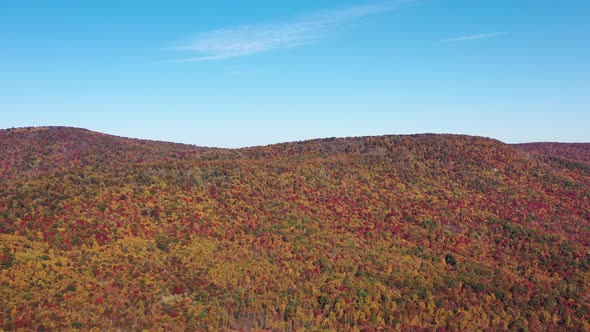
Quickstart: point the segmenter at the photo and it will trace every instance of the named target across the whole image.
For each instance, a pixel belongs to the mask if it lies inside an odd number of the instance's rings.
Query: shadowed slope
[[[67,127],[32,127],[0,130],[0,153],[2,157],[0,167],[0,176],[9,177],[28,174],[37,174],[62,168],[75,167],[111,167],[123,164],[129,164],[150,161],[160,161],[184,156],[188,154],[201,153],[209,149],[188,145],[126,138],[103,134],[83,129]]]

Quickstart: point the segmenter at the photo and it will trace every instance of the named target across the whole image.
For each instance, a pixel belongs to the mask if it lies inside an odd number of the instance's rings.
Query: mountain
[[[8,178],[22,174],[38,174],[62,168],[93,166],[115,167],[123,165],[176,158],[182,158],[189,154],[201,153],[209,149],[189,145],[125,138],[98,133],[83,129],[64,127],[30,127],[0,130],[0,154],[2,158],[2,165],[0,165],[0,175]]]
[[[73,128],[49,127],[0,131],[1,172],[0,191],[0,296],[2,307],[0,322],[5,330],[153,330],[424,330],[439,331],[556,330],[581,331],[590,329],[590,145],[548,143],[513,145],[482,137],[432,134],[323,139],[238,149],[217,149],[122,138]]]
[[[515,147],[522,150],[540,155],[540,156],[553,158],[566,159],[574,161],[590,162],[590,143],[526,143],[524,144],[516,144]]]

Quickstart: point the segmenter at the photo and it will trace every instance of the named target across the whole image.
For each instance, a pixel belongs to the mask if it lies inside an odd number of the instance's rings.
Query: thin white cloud
[[[225,75],[232,76],[238,76],[245,75],[248,73],[245,71],[229,71],[225,72]]]
[[[367,5],[351,7],[317,13],[284,23],[247,25],[225,28],[200,33],[193,39],[173,49],[190,53],[190,56],[173,62],[195,62],[219,60],[241,57],[274,50],[292,48],[310,44],[324,38],[335,29],[350,22],[389,11],[406,0],[395,3]]]
[[[441,40],[442,43],[449,43],[464,42],[477,40],[496,37],[502,36],[508,34],[505,32],[495,32],[491,33],[487,33],[468,35],[454,38],[446,39]]]

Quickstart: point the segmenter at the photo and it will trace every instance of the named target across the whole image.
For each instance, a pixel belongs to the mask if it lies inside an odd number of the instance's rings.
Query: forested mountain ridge
[[[73,128],[51,127],[0,131],[0,300],[3,306],[0,319],[2,329],[197,330],[464,330],[590,330],[590,302],[590,146],[586,145],[508,145],[492,139],[458,135],[411,135],[324,139],[239,149],[209,149],[177,144],[126,139]]]
[[[532,143],[514,144],[515,147],[522,150],[538,154],[545,157],[563,158],[576,161],[590,162],[590,143],[553,143],[548,142],[544,143]]]
[[[190,145],[126,138],[103,134],[79,128],[63,127],[26,127],[0,130],[0,156],[2,156],[0,168],[0,176],[11,177],[17,174],[38,174],[66,167],[101,166],[108,167],[152,161],[160,161],[173,158],[184,157],[188,154],[201,153],[210,149]]]

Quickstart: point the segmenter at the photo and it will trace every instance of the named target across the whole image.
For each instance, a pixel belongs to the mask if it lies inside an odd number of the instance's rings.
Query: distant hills
[[[554,158],[567,159],[571,161],[586,162],[590,162],[590,143],[526,143],[524,144],[514,144],[515,147],[522,150],[535,153],[545,158],[549,157]]]
[[[286,330],[374,330],[489,331],[590,330],[590,143],[536,143],[509,145],[489,138],[432,134],[322,139],[237,149],[223,149],[123,138],[65,126],[0,130],[0,304],[0,328],[7,330]]]

